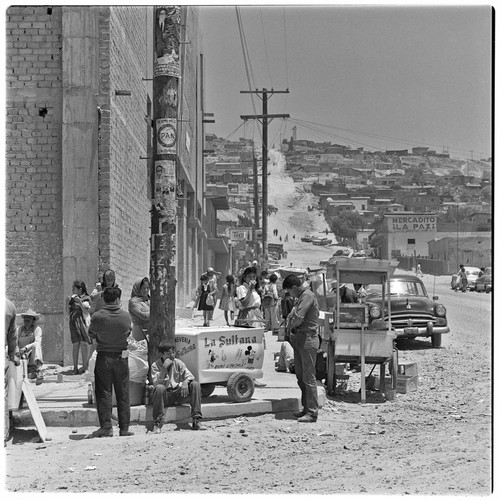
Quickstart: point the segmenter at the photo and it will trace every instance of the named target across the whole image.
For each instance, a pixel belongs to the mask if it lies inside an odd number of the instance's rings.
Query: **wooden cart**
[[[385,368],[387,363],[391,377],[391,396],[395,395],[398,360],[395,345],[396,334],[392,329],[390,299],[387,303],[387,311],[385,311],[385,291],[390,297],[390,277],[395,267],[391,261],[370,259],[339,259],[335,265],[337,283],[362,284],[382,284],[382,311],[381,318],[389,317],[387,323],[380,329],[369,329],[369,306],[363,303],[347,304],[342,304],[338,293],[333,312],[325,314],[324,336],[328,344],[327,373],[327,390],[329,395],[334,394],[336,385],[335,363],[359,363],[361,367],[361,402],[366,403],[365,364],[380,364],[380,391],[387,393],[385,386]]]

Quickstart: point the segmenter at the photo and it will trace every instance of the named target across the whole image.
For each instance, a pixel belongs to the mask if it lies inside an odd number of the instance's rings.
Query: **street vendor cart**
[[[385,292],[390,297],[390,277],[394,267],[390,261],[371,259],[339,259],[335,266],[335,272],[337,283],[349,283],[362,285],[375,284],[382,284],[382,306],[376,310],[362,300],[358,303],[346,304],[342,302],[338,293],[332,313],[325,315],[325,324],[324,333],[327,344],[327,390],[329,395],[334,394],[336,385],[335,363],[350,363],[359,364],[361,369],[361,402],[366,403],[366,391],[365,368],[366,364],[380,365],[380,391],[385,393],[387,399],[395,396],[398,360],[395,345],[396,335],[392,328],[391,321],[391,309],[390,300],[385,301]],[[386,388],[385,379],[386,365],[388,366],[391,377],[391,388]]]
[[[182,360],[200,383],[203,397],[208,397],[215,389],[217,385],[226,386],[229,397],[235,402],[244,402],[250,400],[254,392],[254,380],[263,377],[264,346],[263,342],[264,332],[262,328],[224,327],[188,327],[176,329],[175,339],[176,351],[176,356]]]

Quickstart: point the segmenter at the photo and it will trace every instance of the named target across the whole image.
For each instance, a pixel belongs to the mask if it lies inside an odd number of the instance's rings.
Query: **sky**
[[[439,152],[448,151],[452,158],[489,158],[492,154],[492,9],[487,6],[394,6],[328,5],[304,6],[286,4],[278,5],[200,6],[200,24],[205,77],[205,111],[214,113],[215,124],[207,124],[206,131],[224,139],[253,138],[259,145],[262,140],[260,124],[255,120],[242,121],[241,115],[262,114],[262,101],[254,94],[241,94],[242,89],[290,90],[288,94],[274,94],[268,98],[268,114],[290,114],[288,121],[277,117],[270,123],[268,135],[269,147],[291,137],[295,125],[297,138],[348,145],[368,150],[407,149],[418,146],[427,146]],[[248,56],[246,65],[243,47]]]

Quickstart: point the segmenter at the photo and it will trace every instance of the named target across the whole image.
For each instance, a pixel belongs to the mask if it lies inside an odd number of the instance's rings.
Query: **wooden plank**
[[[47,435],[47,429],[33,392],[30,386],[28,381],[24,378],[22,385],[22,391],[28,404],[28,406],[40,437],[43,443],[46,441]]]

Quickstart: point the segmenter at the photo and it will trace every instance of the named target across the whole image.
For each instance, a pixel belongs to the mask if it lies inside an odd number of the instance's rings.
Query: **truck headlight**
[[[439,304],[435,306],[435,311],[436,315],[442,317],[446,316],[446,309],[444,305],[440,304]]]
[[[369,313],[370,315],[373,319],[377,319],[381,317],[382,312],[380,307],[378,306],[373,306],[372,308],[371,306]]]

